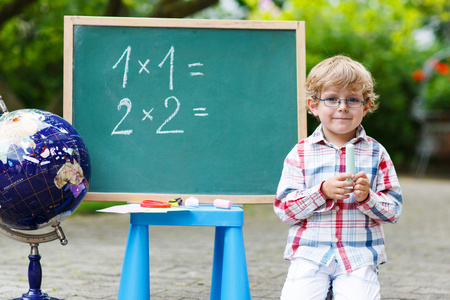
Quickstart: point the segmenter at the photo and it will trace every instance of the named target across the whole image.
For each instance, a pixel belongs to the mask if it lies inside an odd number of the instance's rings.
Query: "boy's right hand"
[[[340,173],[324,181],[321,187],[321,191],[327,199],[338,199],[340,200],[349,198],[351,193],[354,191],[354,182],[345,180],[349,178],[351,179],[353,175],[350,173]]]

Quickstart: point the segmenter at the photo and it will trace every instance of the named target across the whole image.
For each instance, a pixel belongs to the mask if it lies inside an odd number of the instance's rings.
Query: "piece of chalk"
[[[348,173],[355,174],[356,172],[355,168],[355,164],[354,145],[352,144],[347,144],[346,147],[346,173]]]
[[[199,200],[197,198],[193,197],[190,197],[185,200],[185,206],[188,207],[199,207]]]
[[[220,208],[229,209],[232,207],[233,203],[231,201],[227,200],[219,199],[214,200],[214,203],[213,203],[216,208]]]

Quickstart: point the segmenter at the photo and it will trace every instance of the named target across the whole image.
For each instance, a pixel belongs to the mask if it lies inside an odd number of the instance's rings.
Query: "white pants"
[[[376,300],[380,299],[380,287],[378,281],[378,266],[368,266],[357,269],[350,273],[347,273],[341,269],[336,261],[332,262],[330,266],[320,265],[308,260],[298,258],[292,260],[284,286],[282,291],[281,300],[324,300],[326,297],[331,283],[332,284],[334,300]]]

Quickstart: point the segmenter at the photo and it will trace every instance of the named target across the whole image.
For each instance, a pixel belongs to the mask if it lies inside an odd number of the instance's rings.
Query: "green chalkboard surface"
[[[298,84],[303,77],[304,56],[299,56],[299,45],[304,45],[304,36],[298,33],[299,22],[241,22],[186,20],[164,20],[146,19],[65,17],[65,116],[80,133],[88,147],[91,156],[92,174],[88,200],[134,200],[136,195],[146,199],[187,195],[195,195],[208,201],[220,194],[237,202],[271,202],[276,191],[285,156],[299,139],[299,110],[299,97]]]

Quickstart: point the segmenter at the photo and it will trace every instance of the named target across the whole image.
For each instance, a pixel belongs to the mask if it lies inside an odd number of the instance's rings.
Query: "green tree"
[[[376,91],[380,96],[380,109],[362,122],[368,132],[387,147],[396,164],[400,166],[408,166],[415,151],[418,127],[411,114],[411,109],[419,88],[411,78],[411,74],[415,69],[420,68],[427,57],[444,43],[448,42],[442,33],[448,27],[449,15],[448,1],[438,0],[434,1],[428,0],[407,1],[399,0],[371,0],[361,1],[339,0],[325,0],[309,1],[297,0],[280,2],[245,0],[251,10],[250,19],[306,20],[306,51],[307,71],[324,58],[339,54],[345,54],[361,62],[371,71],[376,83]],[[419,49],[415,36],[415,31],[437,21],[439,25],[434,29],[438,37],[436,44],[425,51]],[[314,118],[309,118],[309,131],[315,130],[317,123]]]
[[[410,78],[413,71],[421,68],[425,60],[433,53],[450,45],[450,8],[447,0],[318,0],[314,1],[296,0],[235,0],[239,5],[245,7],[239,17],[262,20],[306,20],[307,70],[326,57],[338,54],[346,54],[366,65],[371,71],[376,81],[376,90],[380,96],[380,110],[365,120],[364,125],[369,132],[387,147],[397,165],[407,165],[415,150],[418,127],[411,115],[411,107],[420,86]],[[10,110],[25,107],[36,107],[62,114],[63,58],[63,15],[158,17],[182,17],[216,18],[229,17],[216,9],[208,14],[203,8],[215,7],[219,0],[158,0],[154,1],[140,0],[0,0],[0,93],[5,99]],[[436,36],[434,44],[425,49],[418,46],[415,37],[417,30],[424,28],[431,30]],[[309,121],[309,131],[313,130],[317,124],[312,117]]]
[[[52,111],[62,115],[63,59],[63,15],[118,16],[147,17],[172,17],[183,18],[216,4],[219,0],[160,0],[156,1],[136,0],[110,0],[106,1],[86,0],[0,0],[0,93],[6,101],[10,110],[26,107],[33,107]]]

